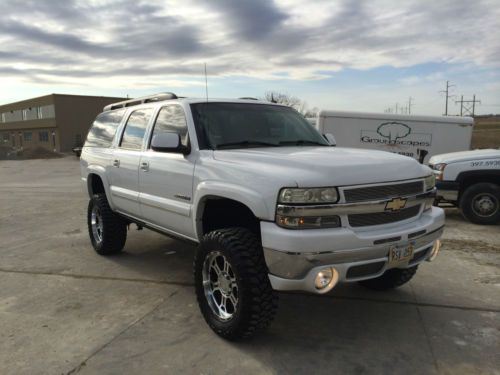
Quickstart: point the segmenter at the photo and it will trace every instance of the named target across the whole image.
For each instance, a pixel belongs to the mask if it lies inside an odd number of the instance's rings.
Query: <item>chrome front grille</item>
[[[421,205],[418,205],[411,207],[394,212],[366,213],[368,214],[354,214],[348,215],[348,220],[351,227],[362,227],[367,226],[387,224],[400,221],[406,220],[418,215]]]
[[[424,189],[423,181],[416,181],[412,182],[402,183],[390,185],[382,185],[366,187],[352,188],[344,190],[344,195],[346,203],[350,203],[375,200],[379,200],[415,195],[422,193]]]

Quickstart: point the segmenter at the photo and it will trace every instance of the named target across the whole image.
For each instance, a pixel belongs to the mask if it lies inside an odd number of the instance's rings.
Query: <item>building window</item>
[[[81,134],[76,134],[75,137],[75,147],[79,147],[83,146],[82,139],[82,138]]]
[[[25,109],[23,112],[24,120],[34,120],[38,119],[38,108],[34,107],[32,107]]]
[[[5,143],[9,142],[10,138],[10,137],[9,133],[4,133],[3,136],[3,142]]]
[[[32,141],[32,132],[25,132],[23,133],[24,139],[24,141]]]
[[[38,108],[38,118],[41,119],[54,118],[55,116],[55,112],[54,105],[48,105],[46,106],[42,106]]]
[[[22,121],[23,117],[23,114],[21,110],[15,110],[11,111],[4,113],[5,121],[6,122],[11,122]]]
[[[39,141],[42,142],[48,142],[49,138],[48,136],[48,132],[46,131],[40,131],[39,134]]]

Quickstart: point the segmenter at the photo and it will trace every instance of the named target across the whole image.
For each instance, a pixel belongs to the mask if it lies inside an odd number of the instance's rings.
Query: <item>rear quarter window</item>
[[[89,130],[85,144],[86,147],[110,147],[115,136],[117,129],[120,124],[125,111],[123,108],[119,110],[104,112],[99,114]]]

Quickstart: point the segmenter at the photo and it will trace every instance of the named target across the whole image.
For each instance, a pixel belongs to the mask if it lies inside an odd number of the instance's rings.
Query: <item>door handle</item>
[[[119,167],[120,163],[121,162],[117,159],[116,158],[113,162],[113,166],[115,167]]]
[[[149,163],[147,162],[141,162],[141,167],[140,165],[141,170],[146,171],[150,170],[149,169]]]

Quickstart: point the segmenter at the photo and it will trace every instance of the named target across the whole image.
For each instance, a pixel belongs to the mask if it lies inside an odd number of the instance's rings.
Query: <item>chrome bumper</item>
[[[341,273],[340,281],[356,281],[360,278],[355,278],[351,280],[347,277],[347,272],[350,267],[365,264],[384,262],[383,272],[388,268],[388,257],[389,249],[394,245],[400,246],[407,243],[412,243],[414,247],[414,259],[418,258],[418,262],[410,262],[402,267],[409,267],[419,263],[430,256],[430,251],[428,256],[419,258],[419,253],[433,246],[434,242],[442,236],[444,227],[441,227],[436,230],[401,241],[389,241],[382,244],[364,248],[345,250],[341,250],[313,253],[297,253],[278,251],[266,248],[264,248],[264,254],[269,271],[271,274],[280,278],[291,279],[303,279],[313,269],[317,267],[322,267],[330,265],[344,269],[344,274]]]

